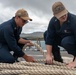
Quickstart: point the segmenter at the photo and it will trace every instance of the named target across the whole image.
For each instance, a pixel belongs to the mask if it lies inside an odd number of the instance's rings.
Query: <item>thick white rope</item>
[[[39,60],[41,59],[35,61],[37,62],[35,63],[23,61],[16,63],[12,64],[4,63],[0,63],[0,75],[12,75],[10,74],[15,75],[76,75],[76,69],[75,68],[71,69],[70,69],[65,66],[66,65],[55,61],[52,62],[55,64],[51,65],[46,65],[42,63],[36,63],[41,61],[45,62],[45,60]],[[41,52],[44,56],[45,58],[45,56],[42,49],[39,45],[35,44],[34,44]]]
[[[0,71],[0,75],[4,75],[17,74],[24,74],[37,75],[35,74],[42,75],[52,75],[50,74],[54,75],[52,74],[61,75],[76,75],[76,71],[64,70],[57,69],[53,70],[49,70],[45,69],[47,70],[4,70]]]

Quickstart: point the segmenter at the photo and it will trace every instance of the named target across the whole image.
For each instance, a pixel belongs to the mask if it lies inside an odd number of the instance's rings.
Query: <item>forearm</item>
[[[50,45],[46,45],[47,55],[53,56],[52,55],[52,46]]]

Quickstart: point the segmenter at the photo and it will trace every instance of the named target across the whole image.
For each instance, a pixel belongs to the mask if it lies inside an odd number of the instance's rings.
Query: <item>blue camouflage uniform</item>
[[[15,24],[14,16],[13,18],[1,24],[0,25],[0,62],[12,63],[15,62],[15,57],[14,59],[13,55],[9,52],[12,51],[16,54],[15,55],[19,56],[17,57],[21,57],[25,54],[24,53],[21,48],[18,44],[18,40],[20,39],[20,36],[19,36],[22,30],[22,27],[17,27],[16,22]]]
[[[73,55],[76,56],[76,45],[75,47],[76,43],[76,15],[69,13],[68,12],[68,17],[66,22],[65,22],[60,26],[59,20],[55,17],[54,17],[50,20],[49,25],[47,30],[44,34],[44,38],[46,45],[52,45],[53,47],[53,51],[52,49],[55,59],[60,61],[59,58],[61,57],[60,54],[56,54],[59,53],[59,49],[58,45],[64,47],[68,52],[68,53]]]

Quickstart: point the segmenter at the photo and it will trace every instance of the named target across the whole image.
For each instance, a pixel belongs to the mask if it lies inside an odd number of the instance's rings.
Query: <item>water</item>
[[[39,42],[37,43],[37,41],[33,41],[33,43],[35,43],[39,44],[43,50],[46,50],[45,43],[45,41],[40,41],[40,44]]]
[[[40,41],[40,43],[38,43],[42,48],[44,50],[46,50],[45,41],[43,40],[44,41]],[[60,48],[60,50],[66,50],[64,48],[59,46]],[[38,42],[36,41],[32,41],[35,43],[36,43]]]

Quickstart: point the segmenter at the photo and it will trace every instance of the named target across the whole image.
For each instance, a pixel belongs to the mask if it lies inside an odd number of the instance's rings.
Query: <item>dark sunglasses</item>
[[[28,20],[26,20],[22,19],[19,15],[19,17],[22,21],[24,23],[28,23]]]
[[[28,23],[28,20],[24,20],[21,18],[23,22],[24,23]]]

